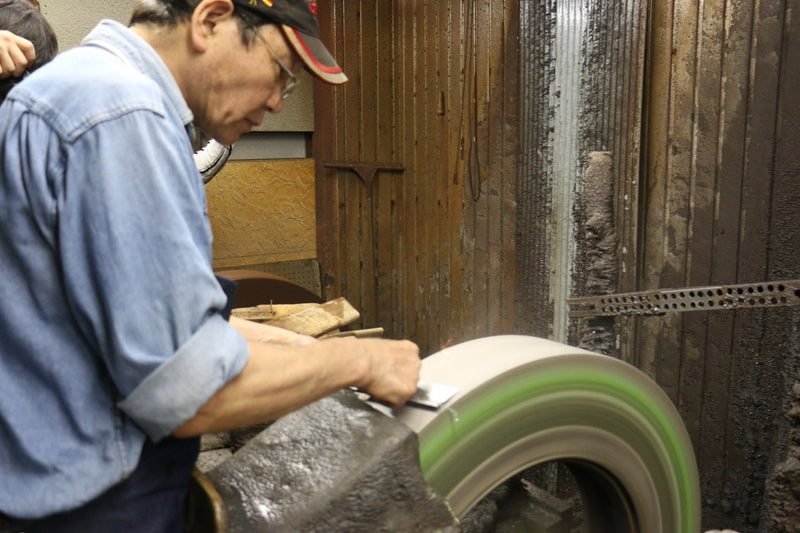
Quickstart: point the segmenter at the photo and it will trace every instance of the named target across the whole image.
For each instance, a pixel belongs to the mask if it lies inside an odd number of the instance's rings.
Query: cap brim
[[[320,39],[301,32],[287,25],[281,25],[283,32],[289,43],[311,73],[323,81],[332,84],[342,84],[349,80]]]

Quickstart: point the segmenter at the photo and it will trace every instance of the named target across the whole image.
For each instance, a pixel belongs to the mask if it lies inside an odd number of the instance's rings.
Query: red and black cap
[[[333,84],[340,84],[349,80],[319,37],[319,29],[316,17],[317,5],[316,0],[232,0],[234,4],[262,16],[266,19],[279,25],[289,43],[311,73],[323,81]]]

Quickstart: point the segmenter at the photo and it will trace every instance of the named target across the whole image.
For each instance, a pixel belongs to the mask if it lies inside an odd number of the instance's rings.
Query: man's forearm
[[[263,343],[275,343],[290,346],[302,346],[310,344],[317,340],[312,337],[296,333],[292,331],[265,324],[263,324],[231,316],[229,320],[230,324],[248,341]]]
[[[349,364],[331,365],[331,357],[343,358],[347,354],[336,354],[333,346],[317,347],[310,346],[291,348],[282,345],[248,342],[250,349],[250,357],[242,372],[214,395],[198,412],[194,417],[174,432],[177,437],[197,436],[204,433],[224,431],[270,421],[344,387],[361,373],[356,360]]]
[[[242,372],[214,395],[193,417],[173,433],[177,437],[197,436],[204,433],[224,431],[270,421],[348,386],[355,386],[392,405],[402,405],[415,391],[421,365],[417,346],[411,342],[380,339],[335,338],[295,347],[249,341],[250,357]]]

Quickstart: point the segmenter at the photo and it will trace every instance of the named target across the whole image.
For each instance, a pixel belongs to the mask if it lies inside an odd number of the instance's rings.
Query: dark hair
[[[190,19],[195,9],[201,0],[137,0],[128,25],[141,24],[151,24],[159,26],[175,26]],[[239,7],[234,4],[234,14],[237,18],[242,43],[248,46],[258,38],[259,27],[271,21]]]
[[[25,73],[19,77],[10,77],[0,80],[0,103],[4,100],[8,92],[27,74],[35,70],[55,57],[58,51],[58,45],[55,33],[51,26],[37,8],[27,0],[0,0],[0,30],[6,30],[26,39],[33,43],[36,56],[34,62],[27,67]]]

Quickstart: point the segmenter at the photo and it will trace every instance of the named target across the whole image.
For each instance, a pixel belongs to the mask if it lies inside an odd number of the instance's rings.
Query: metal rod
[[[611,294],[567,299],[570,317],[614,316],[619,315],[661,315],[669,312],[712,311],[746,308],[800,306],[800,280],[787,280],[743,284],[697,287]]]

